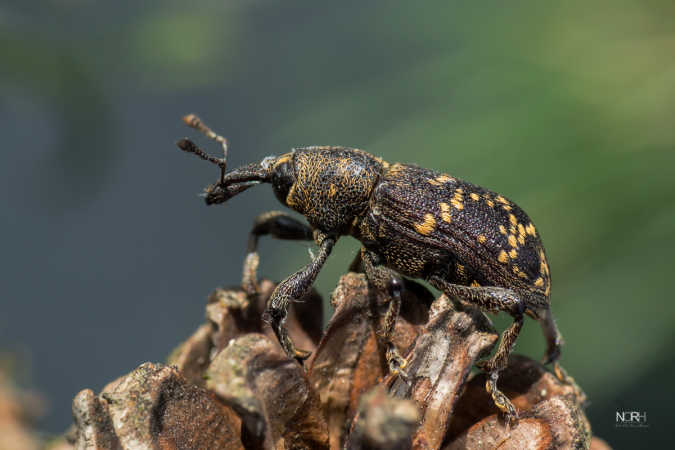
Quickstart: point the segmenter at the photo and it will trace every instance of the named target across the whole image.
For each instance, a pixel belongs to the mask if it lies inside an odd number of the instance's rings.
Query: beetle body
[[[535,227],[524,211],[503,196],[446,174],[407,164],[390,164],[361,150],[342,147],[306,147],[281,156],[271,166],[273,191],[282,203],[304,215],[311,226],[327,235],[350,235],[361,241],[365,248],[381,257],[383,264],[405,276],[426,279],[435,274],[453,283],[469,286],[495,286],[508,287],[532,299],[534,305],[546,307],[550,290],[550,276],[544,249]]]
[[[555,362],[559,357],[562,339],[549,308],[550,276],[546,255],[536,228],[525,212],[514,203],[501,195],[449,175],[407,164],[392,164],[361,150],[343,147],[320,146],[301,148],[225,173],[225,161],[207,156],[188,140],[181,140],[179,146],[219,165],[222,171],[220,181],[206,188],[205,199],[207,204],[221,203],[256,184],[269,182],[280,202],[305,216],[309,227],[282,213],[260,215],[251,233],[247,262],[254,272],[257,265],[256,243],[259,235],[270,234],[283,239],[306,239],[311,235],[321,249],[312,262],[280,283],[269,300],[266,315],[286,352],[301,361],[308,354],[295,348],[285,328],[286,312],[289,303],[300,298],[312,284],[339,237],[350,234],[362,243],[360,261],[369,282],[380,290],[388,290],[393,300],[385,318],[385,341],[389,338],[400,306],[401,276],[425,279],[448,295],[492,312],[504,311],[513,316],[514,322],[504,333],[496,354],[480,366],[490,374],[487,387],[497,406],[510,417],[517,416],[513,404],[496,388],[497,375],[504,367],[527,314],[540,322],[547,340],[546,362]],[[402,370],[406,363],[390,346],[386,354],[392,370]],[[224,141],[193,118],[191,125]],[[254,279],[254,274],[245,275],[245,279]]]

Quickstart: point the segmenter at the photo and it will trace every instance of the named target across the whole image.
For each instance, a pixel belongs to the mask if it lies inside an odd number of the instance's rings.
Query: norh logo
[[[648,427],[647,420],[647,416],[646,412],[632,411],[616,411],[616,427]]]

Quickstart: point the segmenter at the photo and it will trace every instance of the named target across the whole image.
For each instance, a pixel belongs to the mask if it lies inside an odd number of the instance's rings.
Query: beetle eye
[[[288,160],[279,164],[274,167],[271,181],[275,195],[281,203],[286,204],[286,198],[292,186],[295,182],[295,175],[292,161]]]

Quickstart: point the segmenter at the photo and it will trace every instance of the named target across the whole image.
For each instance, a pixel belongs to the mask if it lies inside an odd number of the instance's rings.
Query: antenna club
[[[186,138],[182,138],[176,142],[176,145],[182,150],[186,152],[192,153],[196,153],[195,149],[197,149],[196,145],[190,140]]]
[[[221,180],[224,173],[226,167],[226,163],[225,159],[217,158],[211,156],[198,147],[190,140],[186,138],[183,138],[176,142],[176,145],[182,150],[186,152],[195,154],[200,158],[208,161],[219,166],[221,169]]]
[[[183,122],[189,127],[199,129],[202,123],[200,118],[194,114],[188,114],[182,118]]]

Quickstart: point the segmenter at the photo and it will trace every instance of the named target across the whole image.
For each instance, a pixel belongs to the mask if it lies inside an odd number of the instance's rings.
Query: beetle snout
[[[210,185],[206,188],[205,188],[203,196],[206,204],[209,205],[222,203],[227,200],[226,192],[221,186],[217,185]]]
[[[225,185],[218,183],[208,186],[204,191],[203,196],[207,205],[218,204],[223,203],[249,188],[261,182],[258,181],[249,181]]]

